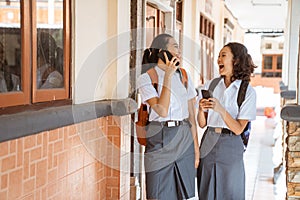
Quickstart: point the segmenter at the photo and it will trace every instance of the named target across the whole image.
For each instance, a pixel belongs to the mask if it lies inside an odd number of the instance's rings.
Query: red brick
[[[40,147],[38,148],[36,148],[30,151],[30,160],[31,162],[41,159],[42,153],[42,148]]]
[[[36,164],[34,163],[30,165],[30,174],[29,172],[30,177],[35,177],[36,175]]]
[[[33,136],[29,136],[24,138],[24,149],[26,149],[34,147],[36,143],[36,138],[33,134]]]
[[[24,181],[23,186],[23,194],[27,194],[33,191],[34,191],[35,185],[35,179],[29,179],[31,180]]]
[[[58,153],[62,151],[63,149],[63,142],[62,141],[58,141],[54,143],[54,150],[53,148],[54,152],[53,150],[54,153]]]
[[[3,200],[8,200],[8,195],[7,191],[2,191],[4,192],[0,192],[0,199]]]
[[[3,190],[9,186],[7,185],[8,183],[8,175],[6,174],[2,174],[1,177],[1,190]]]
[[[23,150],[23,139],[18,139],[17,142],[17,167],[21,166],[23,163],[23,159],[24,155]]]
[[[47,160],[43,160],[37,163],[36,176],[36,186],[37,188],[43,186],[47,183]]]
[[[9,174],[9,178],[8,199],[16,199],[21,196],[22,192],[22,183],[23,185],[22,178],[22,170],[20,169],[15,171],[14,171]]]
[[[2,157],[8,154],[8,142],[4,142],[0,143],[0,156]]]
[[[2,161],[2,167],[1,172],[4,172],[12,169],[15,168],[16,164],[16,157],[17,156],[13,155],[11,156],[10,156],[6,158],[5,157]]]
[[[37,145],[42,145],[43,139],[43,134],[38,134],[37,137],[36,141],[37,139]]]
[[[53,130],[49,131],[49,142],[53,142],[59,139],[59,136],[58,129]]]
[[[16,152],[16,140],[11,140],[9,143],[10,148],[10,152],[11,154]]]

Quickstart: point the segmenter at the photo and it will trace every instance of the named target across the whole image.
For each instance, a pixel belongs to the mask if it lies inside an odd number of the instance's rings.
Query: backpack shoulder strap
[[[188,78],[186,70],[183,68],[179,68],[180,72],[180,77],[182,82],[186,89],[188,88]]]
[[[209,90],[212,92],[213,92],[215,88],[221,79],[223,77],[219,77],[214,79],[213,79],[209,86]]]
[[[242,80],[238,93],[237,101],[239,109],[245,99],[246,93],[249,83],[250,82],[246,81]]]
[[[156,70],[154,68],[150,68],[147,72],[151,80],[153,86],[156,90],[157,92],[158,90],[158,76]]]

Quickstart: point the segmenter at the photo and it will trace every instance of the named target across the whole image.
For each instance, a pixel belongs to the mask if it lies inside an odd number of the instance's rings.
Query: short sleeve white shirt
[[[213,92],[213,97],[216,98],[229,114],[235,119],[245,119],[251,121],[256,119],[256,93],[253,87],[249,83],[246,93],[245,99],[239,109],[237,101],[238,94],[239,88],[241,84],[242,80],[236,80],[230,84],[230,85],[227,89],[225,85],[224,80],[225,79],[221,79],[215,88]],[[216,112],[209,108],[208,113],[207,126],[228,128],[226,124],[223,120],[219,113]],[[208,89],[210,84],[212,80],[210,80],[204,85],[203,89]],[[201,92],[198,97],[197,102],[198,103],[202,97]]]
[[[189,114],[188,109],[188,101],[196,96],[196,91],[193,83],[189,74],[188,75],[188,88],[185,88],[180,78],[180,74],[176,72],[173,76],[171,82],[171,91],[170,104],[168,114],[168,116],[164,118],[159,116],[152,108],[150,112],[149,121],[157,121],[178,120],[182,120],[188,118]],[[137,88],[141,96],[142,102],[147,104],[148,110],[149,112],[149,106],[147,100],[155,97],[159,97],[161,93],[164,77],[165,72],[163,70],[156,66],[155,69],[158,75],[158,93],[153,86],[149,74],[145,73],[140,76],[137,81]]]

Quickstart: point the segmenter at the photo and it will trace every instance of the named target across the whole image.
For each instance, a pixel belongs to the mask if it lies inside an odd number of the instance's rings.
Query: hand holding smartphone
[[[212,92],[210,90],[206,90],[202,89],[201,92],[203,98],[208,99],[213,97]]]
[[[165,51],[169,61],[174,57],[169,51],[165,50],[162,50],[158,53],[158,57],[162,60],[163,60],[164,63],[166,63],[166,60],[164,54]],[[179,66],[180,64],[180,62],[176,62],[175,65],[175,66]]]

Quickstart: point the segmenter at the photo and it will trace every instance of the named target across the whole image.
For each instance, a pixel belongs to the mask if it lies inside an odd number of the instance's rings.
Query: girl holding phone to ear
[[[196,95],[196,91],[189,75],[188,76],[188,84],[187,89],[181,81],[180,75],[177,71],[181,56],[177,42],[171,35],[165,34],[161,34],[154,38],[150,48],[146,49],[143,56],[143,67],[148,69],[153,67],[157,73],[158,79],[157,91],[152,84],[151,79],[148,73],[144,73],[137,79],[137,87],[141,96],[142,102],[146,103],[149,111],[149,119],[150,123],[147,130],[147,144],[145,150],[146,195],[148,199],[188,199],[195,196],[195,173],[199,163],[199,149],[196,125],[194,104]],[[173,57],[169,60],[166,50],[170,52]]]

